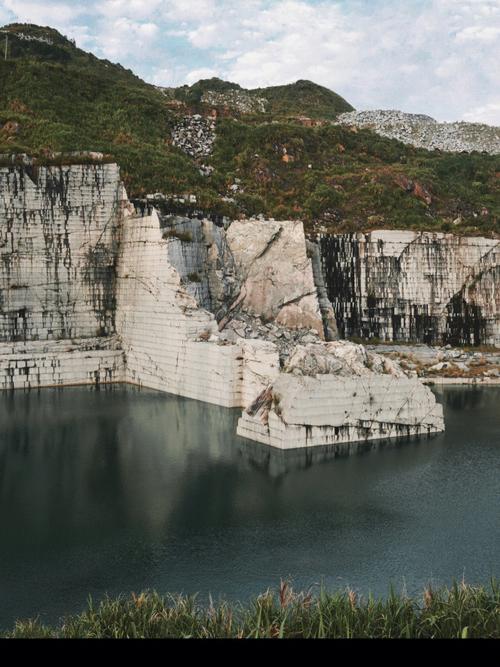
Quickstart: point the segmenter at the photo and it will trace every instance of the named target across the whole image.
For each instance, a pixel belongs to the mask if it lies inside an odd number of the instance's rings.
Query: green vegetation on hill
[[[201,606],[194,597],[171,596],[164,598],[155,593],[144,593],[127,598],[107,599],[97,606],[90,602],[87,611],[77,616],[67,618],[56,628],[47,627],[36,621],[18,622],[13,630],[3,636],[18,638],[334,638],[500,638],[500,589],[494,581],[490,589],[455,584],[451,589],[425,590],[421,601],[391,592],[386,600],[362,599],[353,592],[330,594],[322,590],[316,598],[310,593],[296,594],[285,581],[276,593],[268,591],[246,605],[222,603],[208,607]]]
[[[8,61],[0,60],[0,154],[26,152],[44,159],[52,153],[88,150],[102,152],[119,163],[130,196],[142,196],[147,193],[195,194],[202,209],[237,217],[261,214],[278,218],[302,218],[309,230],[358,231],[379,228],[406,228],[472,234],[500,234],[500,157],[483,154],[448,154],[414,148],[364,130],[356,131],[331,124],[337,112],[351,109],[350,105],[332,91],[307,81],[247,92],[237,84],[211,79],[164,92],[142,81],[127,69],[84,52],[53,29],[15,23],[2,29],[0,39],[9,33]],[[171,144],[171,132],[182,116],[193,112],[210,113],[201,100],[206,91],[268,99],[267,112],[246,114],[224,106],[217,124],[217,139],[212,157],[195,160]],[[210,176],[200,175],[200,162],[214,167]],[[304,121],[305,115],[318,123]]]
[[[119,162],[126,185],[133,194],[156,191],[159,187],[174,192],[182,192],[201,185],[199,171],[190,159],[167,143],[176,118],[166,107],[164,97],[152,86],[145,83],[128,70],[99,59],[78,49],[52,29],[18,25],[9,27],[9,59],[0,61],[0,127],[0,153],[23,152],[41,155],[56,151],[92,150],[110,154]],[[13,35],[18,32],[54,40],[53,44],[23,40]]]
[[[219,93],[226,93],[232,91],[241,91],[243,90],[239,84],[224,81],[216,77],[212,77],[214,78],[201,80],[191,86],[185,85],[173,90],[176,99],[190,105],[200,105],[204,93],[211,91]]]
[[[338,113],[353,111],[353,107],[343,98],[329,89],[306,80],[300,80],[296,83],[266,88],[255,89],[251,92],[256,96],[266,98],[269,102],[268,110],[271,114],[279,116],[296,115],[304,115],[312,118],[327,119],[334,119]]]
[[[359,231],[376,228],[407,228],[436,231],[455,231],[459,233],[500,233],[500,157],[481,154],[446,154],[419,149],[377,136],[367,130],[354,132],[347,128],[329,124],[313,128],[292,123],[262,124],[225,120],[219,125],[219,135],[212,161],[217,170],[212,178],[221,178],[219,186],[235,177],[240,178],[245,193],[234,197],[249,216],[262,210],[276,218],[302,218],[310,228],[343,231]]]
[[[201,80],[191,86],[183,86],[173,90],[175,98],[190,105],[200,105],[203,95],[208,92],[227,93],[233,91],[244,93],[252,98],[260,99],[264,98],[268,102],[266,112],[271,117],[307,116],[312,118],[327,119],[333,119],[340,113],[352,111],[353,107],[344,99],[329,89],[309,81],[301,80],[291,84],[250,90],[243,89],[239,84],[225,81],[215,77],[210,79]]]

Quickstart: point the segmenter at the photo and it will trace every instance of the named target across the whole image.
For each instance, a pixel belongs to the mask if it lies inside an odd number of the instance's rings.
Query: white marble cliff
[[[344,337],[376,338],[387,341],[421,342],[430,344],[473,345],[500,345],[500,244],[499,240],[480,237],[462,237],[451,234],[407,231],[373,231],[375,232],[324,236],[320,238],[323,271],[329,297],[333,305],[340,333]]]
[[[19,167],[0,169],[0,388],[29,390],[33,387],[127,382],[244,411],[237,430],[241,435],[282,449],[422,435],[427,436],[444,428],[442,410],[430,390],[395,364],[348,342],[336,341],[335,320],[319,267],[319,253],[306,242],[302,222],[238,221],[221,228],[208,220],[167,219],[153,208],[139,216],[128,201],[116,165],[98,164],[40,168],[35,172]]]

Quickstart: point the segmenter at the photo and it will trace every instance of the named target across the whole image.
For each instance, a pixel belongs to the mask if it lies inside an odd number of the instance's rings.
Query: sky
[[[252,88],[288,83],[307,78],[333,90],[346,98],[356,109],[398,109],[413,113],[424,113],[442,121],[462,120],[500,125],[500,0],[105,0],[0,0],[0,25],[16,21],[52,26],[76,41],[78,46],[131,69],[145,80],[156,85],[176,86],[215,76]]]

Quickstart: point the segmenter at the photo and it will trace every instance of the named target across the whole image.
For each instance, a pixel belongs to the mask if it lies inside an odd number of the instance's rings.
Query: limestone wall
[[[442,405],[437,404],[431,390],[414,377],[406,377],[397,366],[375,354],[367,353],[364,347],[341,341],[333,344],[311,345],[298,349],[284,373],[243,412],[238,424],[238,435],[281,449],[289,449],[406,437],[421,435],[429,436],[444,429]]]
[[[276,349],[263,341],[245,341],[237,345],[219,340],[217,322],[211,313],[199,307],[197,301],[181,284],[181,275],[169,260],[171,245],[178,244],[178,238],[169,236],[164,238],[157,213],[153,212],[149,217],[127,217],[123,224],[117,273],[118,283],[117,316],[116,320],[126,358],[128,381],[156,389],[228,407],[241,407],[253,399],[279,370],[279,363]]]
[[[442,428],[442,415],[429,390],[417,380],[409,378],[391,362],[352,344],[320,342],[326,332],[330,336],[335,329],[323,284],[317,248],[307,247],[302,222],[235,221],[225,230],[208,221],[168,220],[152,209],[147,216],[136,215],[121,185],[118,166],[99,164],[52,168],[16,168],[0,170],[0,389],[31,389],[35,387],[124,381],[227,407],[249,407],[240,421],[240,434],[275,446],[290,448],[433,432]],[[496,287],[487,269],[466,285],[485,294]],[[230,318],[256,318],[260,326],[230,329]],[[311,346],[297,348],[292,334],[303,331]],[[285,355],[276,340],[290,340],[290,348]],[[335,259],[345,269],[345,256],[336,252]],[[480,255],[485,268],[489,259]]]
[[[477,237],[460,237],[449,234],[394,231],[380,231],[371,233],[324,236],[320,238],[323,269],[329,297],[333,305],[341,337],[377,338],[385,340],[424,342],[429,344],[476,345],[483,344],[500,345],[500,243],[495,240]]]
[[[58,167],[16,167],[0,169],[0,341],[35,341],[92,338],[114,334],[115,294],[114,265],[116,255],[117,231],[120,219],[120,204],[124,196],[116,164],[89,164]]]
[[[109,383],[125,381],[125,364],[120,341],[115,337],[106,338],[88,339],[73,342],[66,340],[51,342],[42,342],[0,344],[0,390],[11,390],[18,389],[29,390],[33,388],[87,384],[99,385]]]

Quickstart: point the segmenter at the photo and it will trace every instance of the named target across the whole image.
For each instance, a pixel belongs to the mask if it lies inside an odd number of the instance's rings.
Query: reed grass
[[[315,596],[311,591],[295,593],[289,582],[283,581],[277,591],[269,590],[246,604],[224,602],[200,604],[197,596],[162,596],[155,592],[145,592],[115,599],[106,598],[98,604],[89,599],[88,608],[83,613],[63,619],[57,627],[48,627],[35,620],[19,621],[4,637],[19,638],[500,638],[500,586],[494,579],[488,587],[475,587],[462,583],[439,589],[426,588],[419,600],[391,590],[386,598],[363,597],[351,590],[331,594],[322,587]]]

